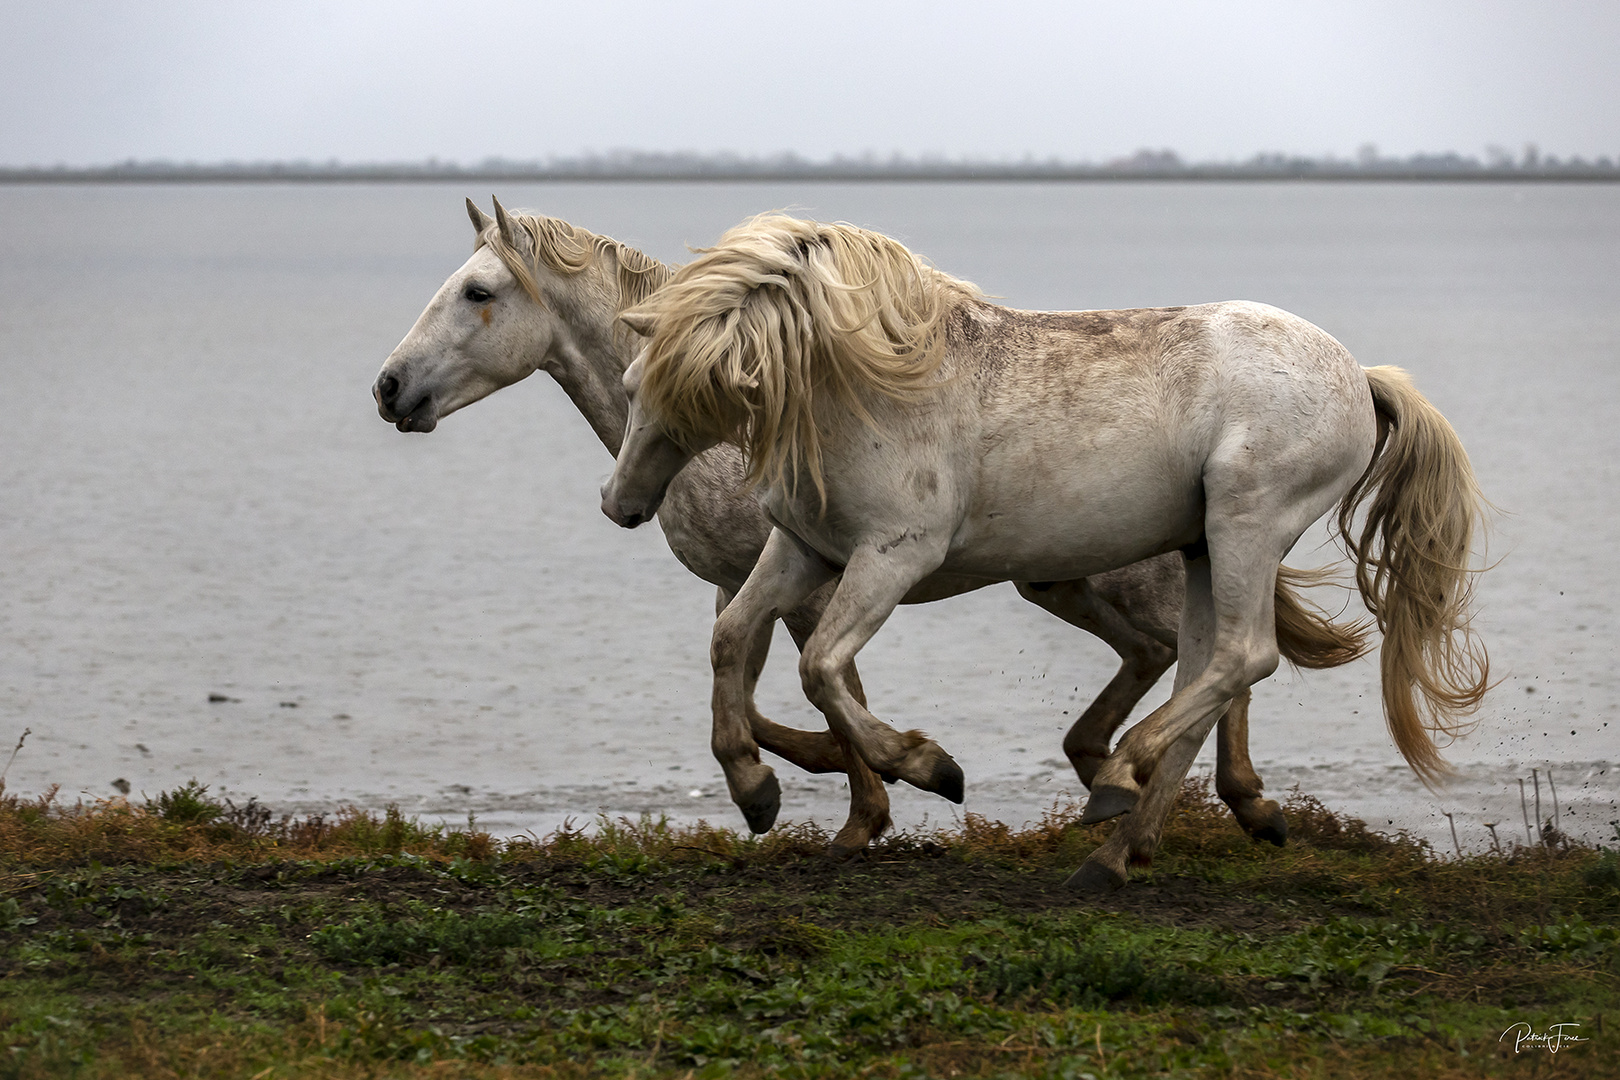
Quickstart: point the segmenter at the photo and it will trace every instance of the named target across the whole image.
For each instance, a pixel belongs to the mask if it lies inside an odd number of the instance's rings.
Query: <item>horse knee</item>
[[[727,617],[727,612],[722,612],[714,626],[711,639],[711,666],[718,672],[745,663],[751,649],[753,635],[750,628],[740,619]]]
[[[1109,748],[1109,741],[1113,731],[1124,719],[1124,715],[1092,715],[1088,712],[1073,724],[1063,737],[1062,748],[1066,756],[1072,760],[1077,756],[1085,754],[1107,756]]]
[[[839,665],[826,655],[808,649],[800,655],[799,670],[803,691],[807,699],[817,708],[825,712],[836,687],[841,684],[842,673]]]

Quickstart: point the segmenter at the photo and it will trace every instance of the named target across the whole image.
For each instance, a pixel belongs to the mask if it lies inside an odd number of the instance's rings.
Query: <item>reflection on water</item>
[[[378,365],[471,244],[459,189],[437,186],[0,188],[0,381],[8,408],[0,448],[0,739],[35,731],[7,778],[11,790],[106,794],[120,776],[149,794],[192,778],[291,808],[352,801],[545,829],[567,816],[648,811],[737,822],[707,749],[709,587],[683,571],[652,529],[626,534],[599,516],[596,489],[611,461],[559,390],[541,375],[450,418],[431,436],[402,436],[375,416],[367,390]],[[1253,708],[1254,756],[1273,793],[1296,784],[1336,806],[1449,843],[1442,810],[1479,846],[1485,821],[1518,821],[1518,777],[1553,764],[1569,830],[1600,839],[1618,817],[1617,573],[1610,549],[1620,506],[1620,187],[1568,185],[805,185],[537,185],[501,191],[503,201],[560,215],[675,261],[747,214],[783,205],[880,228],[1019,307],[1104,307],[1257,298],[1297,312],[1336,334],[1365,364],[1401,364],[1460,431],[1499,517],[1478,619],[1500,679],[1473,735],[1450,749],[1464,780],[1437,797],[1410,779],[1383,730],[1372,663],[1262,683]],[[938,736],[969,772],[969,810],[1024,821],[1076,785],[1056,760],[1062,729],[1113,672],[1110,652],[1000,588],[898,613],[861,657],[878,714]],[[786,722],[820,724],[799,695],[785,637],[761,691],[766,713]],[[836,781],[783,771],[788,814],[834,820],[844,798]],[[897,820],[948,822],[956,809],[930,796],[896,789]],[[1328,562],[1312,537],[1291,561]]]

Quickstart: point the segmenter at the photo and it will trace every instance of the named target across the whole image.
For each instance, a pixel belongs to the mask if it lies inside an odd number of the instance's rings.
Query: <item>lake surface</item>
[[[460,186],[0,186],[0,744],[33,730],[5,779],[10,790],[100,799],[120,777],[150,796],[194,777],[227,796],[309,813],[346,802],[545,833],[570,817],[657,812],[742,826],[708,750],[710,588],[676,564],[656,529],[622,532],[599,514],[597,490],[612,461],[557,386],[539,375],[449,418],[431,436],[401,435],[377,417],[368,390],[381,362],[472,244]],[[1453,811],[1466,848],[1483,847],[1487,820],[1521,832],[1518,778],[1554,775],[1566,830],[1603,840],[1620,814],[1619,576],[1612,547],[1620,517],[1620,185],[1168,184],[611,184],[503,186],[503,202],[557,215],[675,262],[748,214],[779,207],[879,228],[1016,307],[1099,308],[1257,299],[1297,312],[1335,334],[1365,364],[1400,364],[1459,430],[1498,515],[1477,596],[1497,679],[1472,735],[1447,751],[1463,775],[1448,792],[1429,794],[1411,778],[1383,728],[1374,663],[1269,680],[1255,689],[1252,753],[1273,794],[1296,785],[1383,828],[1413,830],[1451,847],[1443,811]],[[879,716],[935,734],[968,772],[968,810],[1019,824],[1078,789],[1059,749],[1062,732],[1115,668],[1110,650],[1020,600],[1010,585],[897,613],[860,659]],[[799,695],[791,646],[782,637],[760,693],[766,715],[805,727],[823,724]],[[785,818],[841,821],[842,783],[782,767]],[[932,795],[893,788],[900,824],[949,824],[962,812]],[[1291,556],[1297,566],[1334,560],[1313,534]]]

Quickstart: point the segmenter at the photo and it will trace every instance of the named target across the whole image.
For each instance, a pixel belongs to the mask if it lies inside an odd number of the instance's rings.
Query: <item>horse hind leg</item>
[[[1295,489],[1287,481],[1307,470],[1276,469],[1277,459],[1245,444],[1229,460],[1214,456],[1205,469],[1207,551],[1187,561],[1187,586],[1179,642],[1181,660],[1176,689],[1169,702],[1126,735],[1097,776],[1083,821],[1094,821],[1129,809],[1129,816],[1071,880],[1077,887],[1096,888],[1122,885],[1128,862],[1150,862],[1180,785],[1204,738],[1235,697],[1274,671],[1280,659],[1275,626],[1275,582],[1282,557],[1308,525],[1329,508],[1343,489],[1333,480]],[[1272,464],[1265,474],[1254,471],[1256,461]]]
[[[1111,734],[1176,658],[1175,648],[1185,592],[1186,573],[1181,555],[1170,553],[1085,579],[1040,587],[1020,583],[1020,592],[1034,602],[1108,643],[1122,659],[1120,671],[1071,729],[1063,747],[1088,789],[1097,769],[1107,757]],[[1218,724],[1217,790],[1245,831],[1253,838],[1283,844],[1287,833],[1286,821],[1276,803],[1261,797],[1263,786],[1248,755],[1248,690],[1236,698]],[[1279,628],[1283,621],[1283,604],[1293,599],[1279,579],[1276,599]],[[1296,616],[1290,623],[1303,625],[1293,638],[1302,639],[1321,624]],[[1326,652],[1318,643],[1326,636],[1319,632],[1307,642],[1318,646],[1313,656]],[[1338,645],[1341,639],[1326,638],[1329,644]]]
[[[1248,753],[1248,712],[1252,692],[1246,688],[1232,702],[1218,724],[1216,782],[1217,795],[1229,806],[1240,826],[1252,839],[1284,846],[1287,836],[1287,822],[1278,803],[1262,796],[1263,782],[1254,769]]]
[[[1280,556],[1297,533],[1277,534],[1276,528],[1246,515],[1224,520],[1211,515],[1206,525],[1209,553],[1187,560],[1188,579],[1179,643],[1183,669],[1191,681],[1178,670],[1178,687],[1168,702],[1125,735],[1097,775],[1083,821],[1094,822],[1129,811],[1164,753],[1191,730],[1209,731],[1236,695],[1274,671],[1279,660],[1274,627],[1273,585]],[[1189,648],[1209,659],[1195,669],[1189,661]]]
[[[1122,660],[1120,668],[1094,701],[1078,717],[1063,739],[1063,749],[1082,783],[1089,788],[1098,769],[1109,756],[1111,738],[1142,698],[1175,661],[1176,651],[1131,625],[1124,608],[1103,598],[1086,579],[1048,584],[1018,583],[1020,595],[1077,628],[1090,632],[1110,646]],[[1180,566],[1176,566],[1175,592],[1182,592]]]
[[[1165,819],[1183,780],[1218,713],[1209,711],[1167,747],[1142,792],[1131,792],[1125,802],[1130,813],[1067,881],[1068,888],[1096,892],[1116,890],[1126,883],[1130,864],[1150,861]],[[1134,729],[1133,734],[1181,702],[1185,704],[1186,692],[1210,661],[1215,622],[1207,554],[1187,562],[1186,595],[1179,638],[1179,660],[1172,699]],[[1100,782],[1087,805],[1087,816],[1100,796],[1109,792]],[[1108,763],[1117,768],[1118,760]]]

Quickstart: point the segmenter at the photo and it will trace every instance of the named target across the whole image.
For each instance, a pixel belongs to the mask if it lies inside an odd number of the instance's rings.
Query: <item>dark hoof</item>
[[[950,801],[957,804],[963,803],[965,796],[965,778],[962,768],[946,754],[936,765],[930,778],[930,789]]]
[[[1065,883],[1067,888],[1078,892],[1097,893],[1107,893],[1117,891],[1126,884],[1126,878],[1124,874],[1111,869],[1099,862],[1088,859]]]
[[[1287,822],[1281,811],[1277,809],[1262,826],[1252,831],[1250,835],[1256,842],[1265,841],[1280,847],[1285,846],[1287,839],[1288,831]]]
[[[829,846],[826,853],[829,859],[840,863],[850,861],[864,852],[864,845],[859,846],[842,844],[835,840]]]
[[[759,788],[750,802],[739,806],[752,833],[760,834],[766,832],[774,825],[780,809],[780,785],[773,773]]]
[[[1091,793],[1081,818],[1081,824],[1096,824],[1127,813],[1133,809],[1139,798],[1138,792],[1107,785],[1095,788]]]

